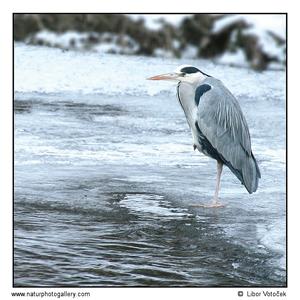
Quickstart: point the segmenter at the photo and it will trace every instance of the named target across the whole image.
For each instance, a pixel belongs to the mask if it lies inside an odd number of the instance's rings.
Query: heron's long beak
[[[177,80],[179,75],[175,73],[166,73],[168,74],[163,74],[154,76],[146,79],[150,80]]]

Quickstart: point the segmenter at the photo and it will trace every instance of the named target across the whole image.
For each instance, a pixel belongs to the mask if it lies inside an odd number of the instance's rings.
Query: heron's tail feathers
[[[258,181],[260,177],[261,179],[261,174],[256,160],[252,152],[251,151],[251,156],[247,156],[247,158],[244,162],[244,164],[241,171],[242,175],[242,182],[247,190],[250,194],[256,191],[258,187]]]

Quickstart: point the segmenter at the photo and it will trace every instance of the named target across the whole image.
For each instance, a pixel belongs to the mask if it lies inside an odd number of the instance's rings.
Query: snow
[[[97,41],[90,46],[90,50],[102,53],[106,52],[110,52],[126,54],[132,54],[136,52],[138,48],[137,43],[131,38],[127,35],[120,36],[116,34],[110,33],[84,32],[82,33],[74,31],[67,31],[63,33],[58,33],[46,30],[42,30],[32,37],[31,37],[26,41],[43,41],[44,44],[57,47],[58,46],[63,49],[68,49],[70,48],[79,50],[83,50],[88,46],[87,40],[92,37]],[[118,39],[119,41],[121,37],[123,44],[122,46],[118,44]]]
[[[44,44],[53,47],[59,47],[63,49],[90,50],[100,53],[137,54],[139,47],[138,42],[127,35],[119,35],[112,33],[82,32],[70,31],[62,33],[57,33],[46,30],[43,30],[30,37],[26,40],[27,44],[33,42],[38,45],[40,41]],[[279,45],[270,32],[284,41],[286,38],[286,18],[284,14],[240,14],[236,15],[227,15],[215,22],[211,33],[218,33],[231,24],[243,20],[249,27],[242,29],[242,34],[257,36],[261,49],[269,56],[274,58],[281,63],[285,63],[286,56],[285,53],[285,44]],[[156,31],[162,28],[162,24],[166,22],[178,28],[183,19],[193,16],[190,14],[130,14],[126,15],[133,20],[144,20],[144,24],[148,29]],[[247,59],[242,49],[238,49],[234,52],[225,51],[221,56],[216,59],[218,63],[242,66],[248,66]],[[193,58],[197,58],[198,54],[198,47],[187,43],[181,53],[181,57],[185,59]],[[174,53],[170,50],[159,48],[154,50],[154,56],[168,58],[174,57]],[[233,45],[236,45],[236,35],[237,31],[233,30],[230,38]],[[172,42],[173,48],[178,50],[180,47],[180,42],[175,39]],[[92,37],[93,42],[89,41]]]
[[[226,16],[215,22],[213,30],[214,33],[218,33],[231,24],[240,21],[244,21],[249,27],[241,31],[245,34],[249,34],[257,36],[261,47],[264,52],[270,56],[277,58],[281,62],[285,62],[285,45],[279,46],[275,40],[270,34],[270,32],[274,34],[282,40],[286,40],[286,18],[284,14],[276,14],[278,15],[270,14],[263,15],[261,14],[250,14],[244,15],[234,15]],[[234,56],[226,57],[222,59],[224,63],[227,59],[232,60]],[[237,53],[236,59],[240,59],[241,57],[240,53]]]
[[[154,83],[144,79],[157,74],[170,72],[180,65],[185,64],[193,65],[207,73],[223,80],[237,96],[250,94],[254,97],[261,97],[265,95],[266,87],[270,86],[274,80],[274,72],[268,70],[262,74],[246,69],[239,69],[214,64],[210,61],[197,59],[193,60],[185,58],[181,59],[171,59],[124,55],[120,57],[116,55],[93,52],[63,51],[59,49],[40,46],[30,46],[15,42],[15,67],[14,86],[16,92],[24,93],[33,91],[43,93],[73,92],[93,94],[104,93],[111,95],[121,94],[128,95],[156,95],[160,93],[174,93],[174,86],[163,82]],[[279,72],[276,76],[279,83],[271,88],[272,93],[265,96],[275,98],[285,97],[284,93],[285,72]],[[132,69],[130,79],[128,81],[128,69]],[[147,63],[145,68],[145,60]]]
[[[242,15],[244,14],[234,15],[226,16],[215,22],[213,30],[214,33],[217,33],[221,31],[226,27],[235,22],[240,21],[244,21],[251,26],[256,34],[260,34],[266,31],[271,31],[273,32],[285,40],[286,32],[285,33],[286,25],[286,20],[285,15],[281,15],[268,14],[264,15],[260,14],[250,14]]]
[[[140,19],[144,20],[145,24],[145,26],[149,29],[154,30],[158,30],[162,28],[162,25],[161,20],[163,20],[168,23],[173,25],[174,26],[179,26],[180,23],[186,18],[192,16],[191,14],[140,14],[128,14],[127,16],[134,20],[140,20]]]
[[[285,16],[278,15],[274,16],[269,16],[265,18],[255,18],[255,16],[251,16],[250,20],[253,22],[251,27],[245,31],[247,33],[256,35],[259,39],[260,44],[264,52],[279,59],[280,61],[284,61],[285,54],[284,56],[285,47],[283,46],[279,47],[273,37],[268,33],[271,32],[277,36],[286,41],[286,29]]]
[[[245,56],[245,53],[240,49],[239,49],[235,52],[226,52],[215,61],[221,64],[235,65],[242,66],[247,66],[247,60]]]
[[[73,31],[69,31],[62,33],[58,33],[52,32],[48,30],[43,30],[39,32],[33,37],[37,40],[41,40],[51,45],[55,45],[56,44],[63,48],[66,48],[70,46],[70,42],[71,40],[78,41],[89,38],[87,33],[81,33]]]
[[[157,57],[172,58],[174,57],[174,54],[170,51],[160,48],[158,48],[154,50],[154,56]]]
[[[198,50],[198,48],[197,47],[192,45],[188,45],[184,50],[182,54],[182,58],[197,58]]]

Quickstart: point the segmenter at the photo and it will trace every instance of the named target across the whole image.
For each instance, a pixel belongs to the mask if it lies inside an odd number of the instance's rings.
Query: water
[[[14,210],[14,286],[286,286],[285,225],[285,73],[281,71],[261,73],[212,64],[206,61],[181,61],[177,60],[76,52],[64,52],[60,50],[15,44],[15,187]],[[145,81],[148,76],[170,71],[182,63],[190,63],[223,80],[237,97],[247,118],[252,138],[252,147],[261,168],[262,177],[258,191],[250,196],[226,167],[223,171],[220,200],[227,206],[221,209],[195,208],[192,204],[209,202],[213,194],[216,174],[216,162],[193,151],[191,135],[176,97],[175,86],[169,83]]]

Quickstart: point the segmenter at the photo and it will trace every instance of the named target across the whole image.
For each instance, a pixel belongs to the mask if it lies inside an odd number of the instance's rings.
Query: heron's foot
[[[207,204],[194,204],[190,206],[195,207],[210,208],[221,208],[226,206],[222,203],[218,201],[220,200],[213,199],[213,201],[211,203]]]
[[[193,146],[194,151],[195,151],[197,147],[194,143]]]

